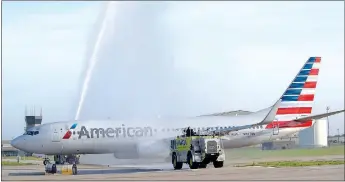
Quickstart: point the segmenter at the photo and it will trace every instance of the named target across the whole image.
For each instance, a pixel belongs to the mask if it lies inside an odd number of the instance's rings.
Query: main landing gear
[[[54,160],[55,164],[79,164],[79,157],[81,156],[77,155],[54,155]],[[43,163],[44,165],[48,165],[46,164],[50,163],[50,159],[46,157],[45,156]]]

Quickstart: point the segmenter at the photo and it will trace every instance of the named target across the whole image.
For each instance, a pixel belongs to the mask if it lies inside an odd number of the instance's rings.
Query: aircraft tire
[[[213,164],[215,168],[222,168],[223,167],[224,161],[214,161]]]
[[[44,166],[48,164],[50,162],[48,160],[44,160],[43,162]]]
[[[72,170],[72,175],[77,175],[77,166],[75,165],[73,165]]]

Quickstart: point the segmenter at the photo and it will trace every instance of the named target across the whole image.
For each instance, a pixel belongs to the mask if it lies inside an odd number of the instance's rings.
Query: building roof
[[[2,140],[2,142],[0,143],[5,144],[10,144],[11,140]]]

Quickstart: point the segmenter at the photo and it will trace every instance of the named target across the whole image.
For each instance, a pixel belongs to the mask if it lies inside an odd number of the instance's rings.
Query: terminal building
[[[1,146],[1,155],[2,157],[13,156],[21,155],[20,151],[17,149],[11,146],[10,141],[11,140],[3,140]]]

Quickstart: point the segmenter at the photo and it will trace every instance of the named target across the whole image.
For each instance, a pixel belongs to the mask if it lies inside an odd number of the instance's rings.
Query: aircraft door
[[[62,126],[56,124],[52,124],[54,125],[51,125],[52,138],[52,142],[61,142],[62,137],[63,135],[63,131],[64,133]]]
[[[59,132],[57,131],[53,131],[52,136],[52,142],[60,142],[60,137],[61,139]]]
[[[273,124],[273,128],[272,133],[273,131],[272,135],[279,135],[279,123],[278,122],[274,122]]]

